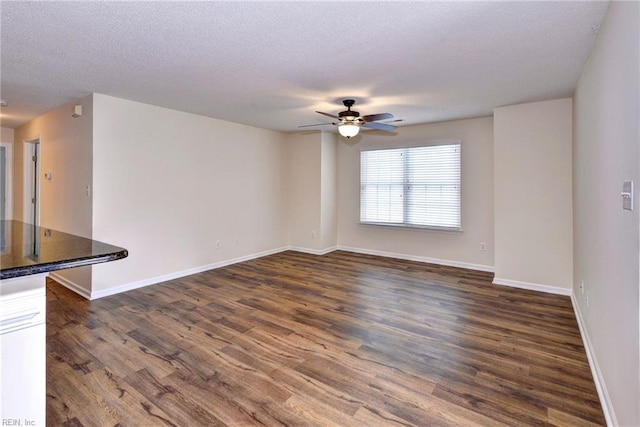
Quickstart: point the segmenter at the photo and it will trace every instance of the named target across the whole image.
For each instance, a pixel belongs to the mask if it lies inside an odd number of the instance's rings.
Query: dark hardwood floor
[[[280,426],[577,426],[604,425],[605,422],[569,298],[491,285],[492,274],[337,251],[325,256],[286,252],[89,302],[52,281],[48,282],[47,353],[47,424],[53,426],[250,426],[257,425]]]

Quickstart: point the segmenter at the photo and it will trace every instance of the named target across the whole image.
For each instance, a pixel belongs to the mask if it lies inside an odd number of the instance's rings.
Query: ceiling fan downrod
[[[338,114],[339,118],[348,121],[354,121],[360,116],[359,112],[350,110],[352,109],[350,108],[355,104],[355,100],[351,99],[344,99],[343,102],[344,106],[347,107],[347,111],[343,111]]]

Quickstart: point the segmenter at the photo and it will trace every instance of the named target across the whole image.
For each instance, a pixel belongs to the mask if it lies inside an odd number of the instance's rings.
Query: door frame
[[[4,177],[5,185],[5,204],[4,219],[9,220],[13,218],[13,142],[0,142],[0,147],[5,148],[5,170],[6,176]]]
[[[35,225],[40,225],[40,187],[41,155],[41,137],[24,141],[24,173],[23,222]],[[34,162],[32,159],[35,154],[37,160]],[[32,204],[32,198],[36,200]]]

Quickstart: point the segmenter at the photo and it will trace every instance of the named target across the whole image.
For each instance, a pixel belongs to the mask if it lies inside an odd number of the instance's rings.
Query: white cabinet
[[[46,304],[45,273],[0,281],[0,421],[4,425],[37,426],[46,426]]]

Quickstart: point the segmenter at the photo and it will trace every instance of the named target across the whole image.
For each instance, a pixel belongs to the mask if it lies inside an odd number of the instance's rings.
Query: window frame
[[[358,180],[359,194],[358,205],[359,225],[378,227],[387,227],[399,229],[412,229],[441,232],[450,233],[459,233],[463,232],[463,145],[462,140],[456,139],[449,139],[445,140],[439,140],[392,147],[384,146],[362,148],[359,152],[358,160],[359,162],[359,171]],[[409,149],[436,146],[441,146],[443,145],[458,145],[460,152],[460,160],[459,165],[460,169],[459,184],[459,227],[425,225],[411,224],[405,222],[408,216],[406,207],[408,206],[407,197],[403,197],[403,222],[398,223],[379,221],[362,221],[362,152],[379,151],[397,149]],[[403,177],[406,185],[406,164]],[[403,195],[406,194],[403,189]]]

